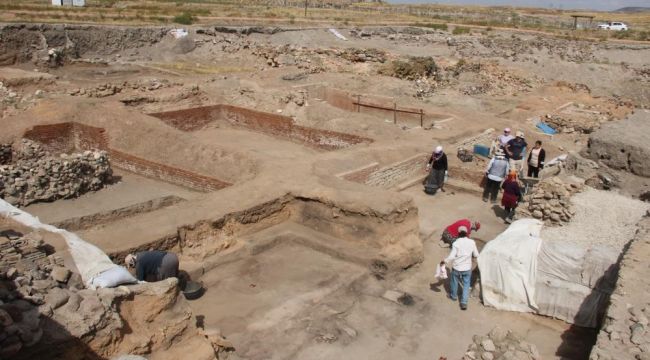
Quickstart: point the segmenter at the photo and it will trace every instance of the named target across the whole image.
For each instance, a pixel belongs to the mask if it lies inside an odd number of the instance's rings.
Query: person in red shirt
[[[446,243],[451,245],[459,236],[459,228],[464,226],[467,230],[468,228],[467,235],[469,237],[472,231],[478,231],[481,225],[479,221],[472,222],[468,219],[461,219],[446,227],[442,234],[441,240]]]

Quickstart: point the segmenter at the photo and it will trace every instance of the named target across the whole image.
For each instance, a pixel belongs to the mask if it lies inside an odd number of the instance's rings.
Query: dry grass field
[[[250,1],[240,2],[224,0],[199,0],[185,1],[159,0],[129,1],[105,0],[88,0],[85,7],[62,7],[52,6],[46,1],[28,0],[24,1],[8,0],[0,3],[0,22],[84,23],[156,25],[174,23],[184,24],[237,23],[246,23],[353,26],[358,25],[414,25],[445,28],[447,24],[456,24],[483,27],[489,30],[493,28],[512,28],[557,33],[563,36],[601,39],[613,38],[650,41],[650,13],[579,12],[566,10],[505,7],[455,6],[441,5],[393,5],[377,3],[355,3],[310,1],[306,10],[303,1],[288,0],[268,1]],[[612,20],[625,21],[632,29],[627,32],[616,33],[593,30],[598,23]],[[572,31],[574,14],[593,16],[593,23],[580,22],[581,31]]]

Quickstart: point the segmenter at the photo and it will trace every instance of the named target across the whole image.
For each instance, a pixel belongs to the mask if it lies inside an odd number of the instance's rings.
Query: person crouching
[[[145,251],[127,255],[125,259],[127,268],[135,269],[136,277],[139,281],[151,281],[149,282],[161,281],[171,277],[178,277],[179,261],[176,254],[164,251],[154,250],[152,251]]]

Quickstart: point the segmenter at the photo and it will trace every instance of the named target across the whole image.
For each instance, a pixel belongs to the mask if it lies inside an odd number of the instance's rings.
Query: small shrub
[[[638,40],[645,41],[650,41],[650,31],[640,31],[637,37]]]
[[[438,68],[433,58],[431,57],[410,57],[407,61],[397,60],[393,61],[385,71],[383,71],[384,74],[403,79],[412,80],[422,77],[428,77],[437,73]]]
[[[179,15],[178,15],[173,18],[173,22],[176,23],[186,25],[190,25],[194,22],[195,18],[189,13],[188,12],[184,12]]]
[[[466,27],[458,26],[453,29],[452,34],[454,35],[469,34],[471,31],[471,29]]]
[[[413,26],[418,26],[425,27],[437,30],[446,31],[448,31],[448,26],[447,24],[435,23],[417,23]]]

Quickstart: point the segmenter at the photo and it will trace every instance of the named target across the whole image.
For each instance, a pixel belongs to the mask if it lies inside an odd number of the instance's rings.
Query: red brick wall
[[[72,134],[73,130],[73,123],[65,123],[46,125],[38,125],[31,128],[26,131],[23,136],[25,138],[39,143],[48,151],[52,153],[70,153],[74,151],[75,146]]]
[[[151,161],[116,150],[110,149],[108,152],[112,165],[125,170],[138,174],[171,183],[206,192],[215,191],[232,185],[220,180],[178,168]]]
[[[149,114],[182,131],[194,131],[199,130],[211,122],[220,119],[226,120],[236,126],[240,126],[255,131],[290,140],[299,142],[325,150],[334,150],[361,143],[370,143],[371,139],[349,134],[332,131],[316,129],[295,125],[290,117],[257,111],[229,105],[215,105],[189,109]]]
[[[252,130],[267,133],[276,136],[303,143],[307,145],[327,150],[334,150],[344,148],[361,143],[369,143],[373,141],[372,139],[345,133],[299,126],[293,124],[293,120],[289,117],[256,111],[227,105],[222,105],[222,114],[225,119],[237,125],[246,127]]]
[[[108,137],[105,131],[105,129],[78,123],[74,123],[73,131],[75,148],[84,150],[95,149],[106,150],[109,148],[108,143]]]
[[[153,113],[148,115],[158,118],[169,125],[183,131],[194,131],[202,128],[211,122],[219,118],[221,114],[221,105],[214,105],[182,110],[171,111],[167,112]]]
[[[110,148],[108,138],[105,129],[77,123],[71,122],[58,124],[36,126],[26,132],[23,137],[42,143],[45,148],[52,153],[71,152],[77,150],[84,150],[97,149],[107,151],[112,165],[119,168],[141,175],[205,192],[215,191],[232,185],[221,180],[149,160]]]

